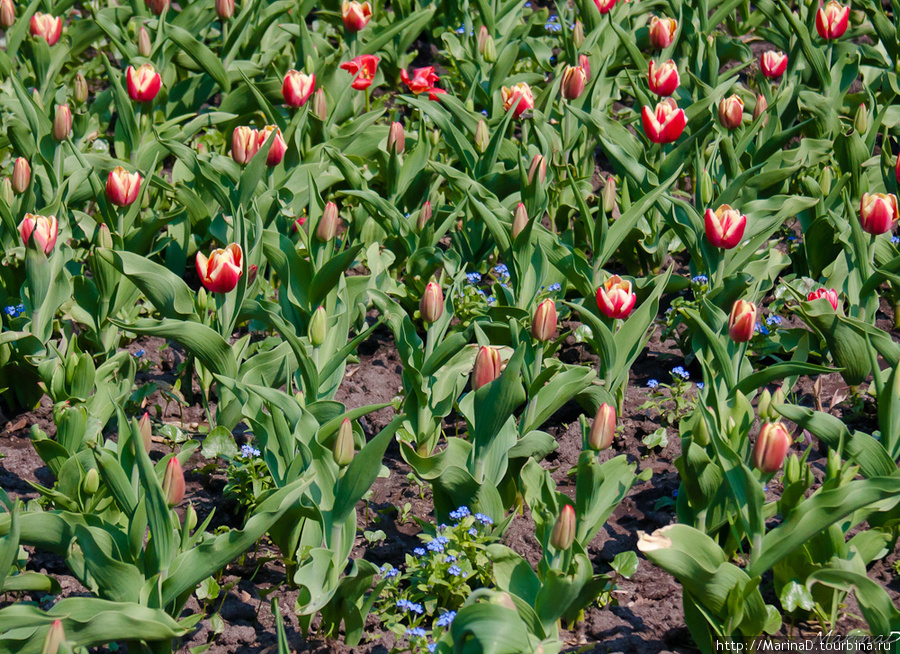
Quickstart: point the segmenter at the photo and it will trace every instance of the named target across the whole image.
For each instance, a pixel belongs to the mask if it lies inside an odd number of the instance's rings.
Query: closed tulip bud
[[[861,135],[865,135],[868,129],[868,124],[869,122],[867,109],[865,103],[861,103],[855,116],[854,125],[855,130]]]
[[[248,267],[248,274],[247,283],[248,287],[253,284],[256,279],[258,272],[258,266],[255,264],[253,264]]]
[[[768,107],[767,102],[765,96],[760,94],[761,95],[757,95],[753,113],[753,120],[755,121],[761,116],[765,113]],[[768,116],[761,122],[764,127],[768,121]]]
[[[753,464],[757,469],[766,474],[772,474],[778,471],[781,467],[792,443],[791,435],[780,421],[775,423],[766,423],[761,431],[754,447],[752,456]]]
[[[531,331],[532,337],[539,341],[544,342],[551,340],[556,332],[558,320],[555,303],[552,299],[544,299],[538,306],[535,312],[532,324]]]
[[[267,165],[271,167],[277,165],[282,161],[287,149],[287,146],[280,129],[273,125],[268,125],[258,131],[258,148],[261,148],[271,136],[274,132],[274,139],[269,149],[266,161]]]
[[[234,14],[235,7],[234,0],[216,0],[215,5],[217,16],[224,21],[229,20]]]
[[[616,183],[614,177],[610,176],[607,179],[602,191],[602,198],[604,211],[609,214],[616,208]]]
[[[691,434],[693,442],[703,447],[707,446],[710,442],[710,433],[706,418],[702,415],[699,415],[694,429]]]
[[[899,218],[897,197],[893,194],[871,193],[864,193],[861,200],[860,211],[860,220],[863,230],[872,235],[878,235],[888,232]]]
[[[708,204],[712,200],[713,188],[712,179],[708,171],[705,167],[700,175],[699,186],[701,200],[704,204]]]
[[[833,180],[833,172],[830,166],[826,166],[823,170],[819,182],[820,187],[825,195],[829,194],[832,186]]]
[[[598,451],[602,451],[610,447],[613,441],[615,435],[617,419],[616,412],[614,408],[608,404],[604,403],[599,408],[595,416],[589,435],[588,444],[591,449]]]
[[[77,73],[74,80],[73,96],[76,103],[83,104],[87,101],[89,92],[87,82],[83,74]]]
[[[575,511],[572,505],[566,504],[563,508],[553,529],[551,534],[550,543],[554,548],[561,551],[568,550],[572,545],[574,541],[576,528],[576,518]]]
[[[349,465],[353,460],[355,453],[355,447],[352,423],[349,418],[344,418],[339,429],[334,443],[333,456],[334,462],[338,465],[342,467]]]
[[[780,386],[772,395],[772,401],[771,406],[773,411],[775,407],[781,406],[785,400],[785,395],[783,390]]]
[[[43,104],[42,97],[38,89],[34,89],[32,93],[32,98],[35,104],[43,109]]]
[[[504,110],[508,112],[513,111],[514,118],[518,118],[525,112],[534,108],[534,99],[532,91],[529,85],[523,81],[511,87],[502,86],[501,90],[501,94]]]
[[[152,445],[152,426],[148,412],[144,412],[138,423],[139,431],[144,449],[149,455]]]
[[[687,122],[684,110],[679,108],[674,99],[668,98],[656,105],[655,109],[651,111],[650,107],[646,105],[642,108],[642,126],[647,137],[652,143],[664,144],[673,142],[679,138],[685,129]]]
[[[148,32],[144,26],[141,26],[138,32],[138,53],[143,57],[147,58],[151,56],[152,50],[152,43]]]
[[[327,315],[324,307],[319,306],[314,312],[310,320],[308,331],[308,337],[313,347],[320,347],[324,342],[326,337],[327,323]]]
[[[145,0],[145,5],[149,8],[151,12],[158,16],[169,6],[169,0]]]
[[[835,289],[830,289],[823,288],[810,292],[808,295],[807,300],[811,302],[820,299],[825,298],[835,311],[838,309],[839,301],[838,295]]]
[[[119,166],[109,173],[108,179],[106,185],[106,193],[108,198],[112,204],[122,207],[131,205],[137,199],[139,192],[142,179],[138,173],[128,173],[123,167]]]
[[[567,66],[563,74],[560,88],[562,96],[566,99],[571,100],[577,99],[583,92],[585,88],[587,80],[587,76],[585,70],[580,66]]]
[[[185,483],[183,470],[181,465],[176,457],[172,457],[167,464],[163,481],[163,493],[168,506],[173,507],[177,505],[183,500],[185,492]]]
[[[596,298],[598,307],[603,314],[612,319],[626,319],[631,312],[636,302],[636,295],[632,290],[632,285],[630,281],[624,280],[617,275],[612,275],[598,290]]]
[[[524,203],[519,202],[516,208],[513,221],[512,230],[513,239],[517,238],[527,225],[529,220],[526,207],[525,207]]]
[[[398,122],[392,122],[389,131],[387,143],[387,149],[389,153],[403,154],[405,148],[405,132],[402,124]]]
[[[785,487],[793,483],[800,481],[801,475],[801,468],[799,458],[795,455],[791,455],[784,464],[784,474],[783,483]]]
[[[576,20],[572,33],[572,38],[573,44],[576,49],[580,49],[584,43],[585,40],[584,27],[583,23],[579,20]]]
[[[33,37],[44,39],[50,47],[54,45],[59,41],[61,35],[63,24],[62,17],[57,17],[39,12],[35,12],[32,16],[30,22],[30,32]]]
[[[842,458],[836,449],[829,449],[826,458],[825,479],[834,479],[839,478],[843,466]]]
[[[422,232],[427,224],[431,220],[432,214],[432,207],[430,201],[426,201],[423,205],[419,212],[416,223],[417,232]]]
[[[439,129],[435,128],[430,135],[430,139],[433,146],[436,147],[440,144],[441,140],[441,134]]]
[[[728,322],[729,334],[732,340],[739,343],[744,342],[748,342],[753,336],[755,328],[757,312],[756,306],[751,302],[743,300],[738,300],[733,305]]]
[[[31,175],[31,169],[27,160],[22,157],[18,157],[15,162],[12,179],[12,189],[18,194],[22,194],[27,190],[30,183]]]
[[[488,63],[492,63],[496,61],[497,57],[496,46],[493,37],[489,35],[486,40],[483,53],[482,54],[484,60]]]
[[[243,273],[243,253],[241,247],[235,242],[222,249],[217,249],[211,252],[208,258],[198,251],[196,257],[196,270],[204,287],[209,291],[215,293],[228,293],[234,289]]]
[[[184,526],[188,532],[192,532],[195,528],[197,526],[198,520],[197,512],[194,508],[192,503],[190,503],[185,511]]]
[[[781,76],[785,71],[788,63],[788,59],[787,55],[780,51],[767,51],[760,56],[760,67],[763,75],[769,78],[773,78]]]
[[[12,26],[15,21],[15,9],[12,0],[0,0],[0,26],[5,30]]]
[[[241,126],[234,129],[232,140],[232,157],[236,163],[243,165],[249,162],[256,153],[259,147],[257,130],[246,126]]]
[[[51,624],[46,636],[44,642],[41,654],[57,654],[65,641],[65,634],[62,621],[56,618]]]
[[[761,419],[768,419],[769,415],[769,409],[771,401],[771,394],[768,389],[764,389],[760,396],[758,407],[758,412]]]
[[[704,223],[707,240],[715,247],[726,249],[731,249],[737,246],[743,237],[747,221],[747,217],[725,203],[715,210],[707,209],[704,216]]]
[[[678,25],[676,20],[671,18],[660,18],[653,15],[649,29],[649,35],[651,46],[657,50],[662,50],[669,46],[674,40]]]
[[[477,40],[477,45],[479,53],[483,55],[486,41],[490,37],[490,33],[485,25],[483,25],[479,28]]]
[[[71,135],[73,120],[70,108],[66,103],[62,105],[57,105],[53,125],[53,138],[59,141],[64,141]]]
[[[500,376],[502,366],[500,354],[497,348],[489,346],[482,346],[477,354],[471,378],[472,389],[476,390],[485,385],[495,380]]]
[[[675,61],[671,59],[658,65],[652,59],[649,66],[648,78],[650,90],[657,95],[666,97],[672,95],[678,87],[680,83],[680,78]]]
[[[307,75],[299,71],[293,69],[288,71],[284,78],[282,88],[283,99],[288,106],[296,108],[301,107],[306,103],[314,91],[315,85],[315,74]]]
[[[11,181],[9,177],[4,177],[0,185],[0,196],[8,206],[12,205],[14,198],[14,194]]]
[[[733,130],[740,126],[743,118],[743,109],[744,105],[743,101],[738,95],[734,94],[722,100],[719,105],[718,112],[719,122],[728,129]]]
[[[161,77],[151,64],[144,64],[136,69],[132,66],[129,66],[126,72],[128,94],[132,101],[140,103],[144,103],[151,102],[157,95],[161,87]]]
[[[86,474],[82,484],[82,489],[85,494],[89,496],[97,492],[99,488],[99,474],[96,468],[91,468]]]
[[[488,131],[488,127],[484,119],[481,119],[477,125],[474,139],[474,143],[479,153],[484,153],[488,148],[490,141],[490,136]]]
[[[33,237],[35,246],[47,256],[52,252],[58,237],[58,222],[54,215],[47,217],[30,213],[26,213],[18,227],[23,244],[27,246]]]
[[[845,7],[835,0],[830,0],[827,5],[818,9],[816,17],[816,27],[819,34],[823,39],[831,40],[839,38],[846,32],[848,25],[850,10],[849,6]]]
[[[538,184],[544,185],[547,171],[547,163],[545,157],[540,154],[536,154],[532,159],[529,169],[527,178],[529,186],[533,183],[537,173],[537,180]]]
[[[578,66],[583,69],[587,80],[589,80],[591,76],[591,69],[589,60],[587,55],[582,54],[578,56]]]
[[[319,120],[323,122],[327,120],[327,102],[324,90],[320,88],[315,93],[313,101],[313,113]]]
[[[435,282],[429,282],[426,287],[420,302],[420,314],[424,323],[433,323],[440,319],[444,310],[444,299],[443,292],[440,285]]]
[[[358,32],[365,28],[372,17],[372,7],[368,1],[360,3],[355,0],[345,0],[342,4],[342,17],[346,30],[350,32]]]
[[[325,207],[322,215],[319,220],[316,230],[316,235],[319,240],[323,242],[328,242],[335,238],[338,224],[338,208],[334,202],[328,202]]]

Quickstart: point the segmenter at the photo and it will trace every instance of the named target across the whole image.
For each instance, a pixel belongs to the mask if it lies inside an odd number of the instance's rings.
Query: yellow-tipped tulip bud
[[[313,99],[313,113],[320,121],[324,122],[327,118],[327,101],[325,95],[324,89],[320,88],[315,93]]]
[[[540,154],[536,154],[532,159],[529,169],[527,180],[529,185],[533,184],[536,176],[538,184],[544,185],[547,171],[547,163],[545,157]]]
[[[390,127],[387,143],[387,149],[389,153],[395,152],[398,154],[402,154],[405,149],[405,134],[402,123],[397,122],[393,122]]]
[[[53,125],[53,137],[58,141],[63,141],[71,135],[73,120],[70,108],[66,103],[62,105],[57,105]]]
[[[869,122],[867,108],[865,103],[861,103],[857,111],[854,121],[854,129],[861,135],[865,135],[868,129]]]
[[[420,210],[417,218],[416,227],[418,232],[422,232],[425,228],[427,224],[431,219],[432,215],[432,207],[430,201],[426,201]]]
[[[584,28],[583,24],[580,20],[576,20],[572,33],[572,37],[573,43],[576,49],[580,49],[583,44],[585,40]]]
[[[615,180],[611,175],[607,179],[602,192],[603,207],[605,212],[608,214],[612,212],[616,205],[616,184]]]
[[[736,342],[748,342],[752,337],[754,333],[757,313],[757,307],[751,302],[739,300],[734,303],[730,316],[728,325],[730,337]]]

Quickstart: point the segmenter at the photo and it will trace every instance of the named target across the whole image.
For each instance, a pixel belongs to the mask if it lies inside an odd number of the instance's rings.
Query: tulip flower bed
[[[119,3],[0,0],[0,245],[0,652],[118,651],[141,652],[717,652],[766,639],[852,633],[881,652],[900,630],[897,539],[900,532],[900,238],[892,234],[898,221],[900,45],[896,3],[585,0],[480,0],[476,2],[129,0]]]

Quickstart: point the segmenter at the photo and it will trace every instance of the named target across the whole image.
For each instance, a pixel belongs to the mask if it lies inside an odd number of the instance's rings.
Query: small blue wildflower
[[[790,241],[793,242],[797,240],[797,237],[793,235],[791,235],[787,237],[789,242]]]
[[[531,8],[532,6],[531,2],[526,2],[524,6],[526,8]]]
[[[655,379],[649,379],[646,386],[652,389],[657,389],[659,385],[659,382]]]
[[[410,602],[408,608],[412,612],[420,615],[423,614],[424,610],[422,605],[418,603]]]
[[[892,244],[896,245],[900,244],[900,237],[896,236],[892,236],[891,239],[890,238]]]
[[[486,297],[486,293],[483,289],[479,288],[476,289],[476,290],[479,295],[483,297]]]
[[[457,611],[448,611],[439,617],[436,623],[437,626],[446,628],[451,624],[457,615]]]
[[[3,310],[9,317],[13,318],[17,317],[18,312],[16,307],[12,305],[6,306]]]
[[[463,26],[459,26],[461,27],[457,28],[456,33],[461,35],[465,34],[465,27]]]
[[[671,373],[673,378],[677,376],[686,381],[690,377],[689,372],[685,370],[681,365],[677,367],[672,369]]]
[[[559,20],[557,15],[553,15],[549,17],[548,22],[558,22],[558,20]]]
[[[769,487],[766,485],[764,485],[763,488],[764,492],[768,492],[769,491]]]
[[[429,643],[427,647],[428,652],[433,653],[436,651],[437,643]]]
[[[466,274],[468,284],[476,284],[481,281],[482,277],[478,272],[472,272]]]
[[[23,303],[19,303],[21,304],[16,305],[16,309],[19,314],[23,313],[25,310],[25,306]]]
[[[141,358],[145,355],[145,351],[144,349],[140,349],[132,354],[136,358]]]
[[[477,531],[475,527],[474,526],[470,528],[467,533],[472,536],[477,536]]]
[[[424,556],[426,553],[425,549],[420,547],[416,547],[413,551],[413,553],[417,556]]]
[[[455,520],[459,521],[468,516],[471,515],[470,509],[466,506],[460,506],[454,511],[450,512],[450,517]]]
[[[380,574],[385,578],[391,578],[395,577],[399,575],[399,570],[395,568],[388,568],[386,564],[380,568]]]
[[[456,556],[452,555],[447,555],[443,560],[444,563],[452,563],[456,562],[457,558]]]
[[[672,493],[673,498],[677,498],[678,494],[678,489],[674,489]]]
[[[418,627],[413,627],[407,629],[405,633],[405,638],[426,637],[426,632],[424,628]]]
[[[395,602],[395,608],[402,610],[408,610],[408,607],[411,602],[405,598],[401,598]]]
[[[510,290],[510,286],[507,283],[503,282],[501,282],[500,286],[504,289]]]
[[[705,275],[698,275],[694,277],[693,277],[691,281],[696,284],[705,285],[703,284],[708,284],[708,277]]]
[[[701,390],[704,388],[704,383],[702,382],[697,382],[697,388]]]
[[[780,324],[782,323],[782,318],[777,315],[771,315],[766,318],[766,325],[770,326]]]
[[[481,111],[481,112],[484,117],[487,117],[488,115],[488,111],[485,109]]]
[[[488,296],[486,299],[488,304],[492,304],[496,302],[496,300],[494,296]]]
[[[453,576],[459,576],[462,574],[462,570],[457,565],[453,565],[448,569],[448,573]]]
[[[249,444],[244,444],[241,448],[240,454],[241,458],[249,459],[257,457],[260,455],[260,451]]]
[[[426,546],[429,551],[436,552],[444,552],[444,545],[436,540],[431,540]]]
[[[437,536],[435,540],[443,545],[449,544],[450,541],[448,537],[444,536]],[[442,529],[447,529],[447,525],[441,525]]]
[[[552,292],[556,292],[561,290],[561,284],[559,283],[555,283],[553,284],[552,284],[548,287],[548,291]]]
[[[509,273],[508,268],[505,264],[498,264],[493,268],[493,272],[497,275],[501,277],[509,277]]]
[[[765,336],[770,334],[769,329],[765,326],[758,322],[755,325],[755,331]]]
[[[494,524],[493,520],[488,516],[484,514],[480,513],[476,513],[474,517],[476,521],[486,526]]]

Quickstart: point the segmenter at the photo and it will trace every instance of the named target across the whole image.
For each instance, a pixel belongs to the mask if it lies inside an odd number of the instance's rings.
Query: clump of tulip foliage
[[[839,629],[852,596],[872,638],[900,630],[900,614],[871,568],[894,551],[900,532],[900,246],[897,4],[765,0],[740,6],[723,0],[434,3],[342,0],[322,3],[136,0],[110,5],[0,0],[0,413],[8,418],[51,406],[53,429],[28,424],[34,452],[47,466],[27,503],[12,489],[0,489],[0,651],[54,652],[116,644],[138,651],[180,650],[206,617],[225,626],[214,602],[229,562],[261,552],[280,562],[278,587],[295,592],[295,605],[277,607],[279,652],[297,648],[279,616],[293,610],[302,632],[355,645],[390,634],[393,652],[558,652],[589,611],[607,610],[618,580],[652,564],[681,584],[682,602],[671,609],[704,654],[762,637]],[[655,457],[670,457],[679,478],[668,527],[632,534],[635,547],[608,564],[599,558],[596,536],[636,485],[650,481]],[[422,546],[393,561],[379,558],[379,521],[369,509],[372,488],[387,474],[414,486],[426,501],[416,524]],[[345,403],[357,366],[371,365],[360,347],[371,338],[396,351],[397,386],[370,389],[372,404]],[[228,482],[221,496],[238,506],[230,527],[218,526],[194,488],[219,466]],[[59,582],[26,559],[36,550],[54,554],[84,590],[58,600]],[[174,384],[155,379],[148,336],[175,353]],[[203,415],[194,425],[173,424],[170,402]],[[572,415],[578,415],[577,456],[553,454],[571,434]],[[528,553],[503,544],[511,526],[527,534]],[[646,379],[644,365],[675,356],[670,372]],[[642,420],[656,421],[656,432],[635,432]]]

